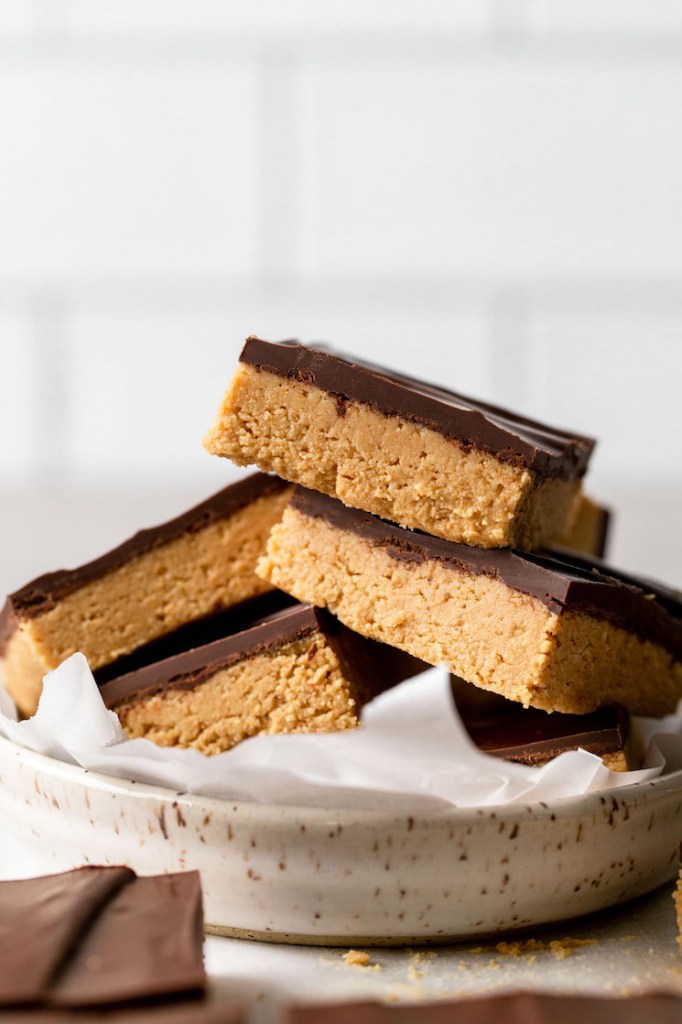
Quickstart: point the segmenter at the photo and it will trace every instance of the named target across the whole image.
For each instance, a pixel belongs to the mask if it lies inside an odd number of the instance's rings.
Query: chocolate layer
[[[83,867],[67,873],[0,883],[0,1006],[32,1004],[43,1001],[53,979],[78,946],[81,936],[115,893],[134,878],[134,873],[126,867]]]
[[[110,1005],[138,1000],[149,1000],[203,992],[207,983],[202,954],[203,938],[202,896],[199,872],[182,873],[134,878],[103,907],[93,924],[82,936],[77,952],[50,988],[47,999],[52,1005],[68,1007]]]
[[[149,665],[168,659],[192,649],[206,645],[249,628],[259,621],[294,604],[295,599],[279,590],[272,590],[218,613],[193,621],[142,646],[131,653],[94,671],[94,677],[100,686],[109,681],[139,670]]]
[[[85,867],[54,875],[0,883],[0,1018],[29,1024],[109,1021],[113,1024],[143,1024],[147,1021],[168,1024],[236,1024],[246,1018],[237,1003],[206,997],[206,976],[203,964],[203,920],[200,878],[197,871],[139,878],[127,867]]]
[[[682,657],[682,595],[657,583],[631,576],[604,564],[600,560],[558,551],[551,556],[530,553],[508,548],[482,549],[454,543],[394,525],[362,511],[347,507],[338,500],[297,486],[291,505],[307,517],[321,518],[335,527],[353,532],[398,561],[419,563],[434,559],[448,569],[498,579],[507,586],[538,599],[553,613],[578,612],[606,620],[644,640],[650,640],[664,647],[677,657]]]
[[[484,752],[509,761],[531,765],[541,765],[567,751],[581,748],[600,757],[624,750],[629,732],[629,717],[624,708],[617,706],[602,708],[589,714],[577,715],[555,712],[550,714],[534,708],[525,708],[496,694],[481,689],[452,676],[454,699],[462,721],[473,742]]]
[[[183,653],[114,679],[101,687],[101,696],[107,707],[114,707],[133,696],[154,692],[164,688],[191,689],[219,671],[251,656],[269,651],[303,638],[320,629],[337,631],[342,628],[334,618],[321,610],[305,604],[297,604],[266,617],[249,628],[206,645]]]
[[[215,522],[227,518],[257,499],[280,491],[289,485],[277,477],[256,473],[225,488],[213,496],[174,519],[155,527],[140,531],[120,545],[98,558],[75,569],[56,571],[37,578],[9,596],[0,615],[0,650],[16,626],[17,616],[28,618],[36,617],[51,609],[59,599],[77,590],[85,584],[102,577],[108,572],[185,534],[199,532]]]
[[[595,443],[592,439],[545,425],[500,408],[383,368],[316,347],[312,348],[293,341],[274,343],[249,337],[240,356],[241,362],[283,377],[313,385],[335,396],[340,416],[344,414],[344,401],[351,400],[366,404],[388,416],[397,416],[425,426],[448,438],[457,439],[467,449],[481,449],[499,460],[526,467],[541,477],[554,476],[570,479],[583,476]]]
[[[434,1003],[419,1002],[394,1005],[381,1002],[350,1002],[339,1004],[302,1005],[290,1008],[283,1024],[577,1024],[643,1024],[671,1024],[682,1020],[682,997],[670,994],[650,994],[620,998],[562,994],[552,995],[534,992],[517,992],[510,994],[485,996],[472,999],[441,1000]]]
[[[233,1000],[218,998],[203,997],[186,1000],[113,1008],[104,1007],[81,1009],[38,1009],[12,1010],[11,1024],[247,1024],[248,1012],[244,1006]]]

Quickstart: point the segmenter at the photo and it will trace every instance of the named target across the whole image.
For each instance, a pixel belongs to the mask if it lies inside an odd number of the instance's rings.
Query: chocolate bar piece
[[[608,769],[625,772],[635,767],[629,745],[629,716],[624,708],[617,706],[606,707],[585,715],[564,714],[560,712],[549,713],[533,708],[525,708],[496,694],[481,689],[455,677],[451,677],[453,696],[462,721],[473,742],[485,753],[516,763],[539,767],[565,752],[581,748],[601,758]]]
[[[581,493],[578,500],[572,525],[567,532],[556,540],[556,545],[581,553],[603,559],[607,553],[610,528],[612,523],[612,513],[606,508],[598,504],[586,495]]]
[[[650,582],[637,580],[592,559],[576,555],[548,557],[509,549],[484,550],[456,544],[395,526],[320,494],[299,488],[273,531],[258,569],[265,579],[300,599],[328,609],[351,629],[404,650],[433,665],[445,664],[454,675],[528,706],[580,715],[616,702],[632,713],[657,716],[673,712],[682,693],[682,596]]]
[[[348,505],[446,539],[484,547],[517,546],[531,549],[555,540],[569,529],[575,499],[594,444],[591,439],[543,425],[502,409],[390,371],[295,342],[271,343],[252,337],[247,339],[235,374],[205,444],[208,450],[242,465],[255,464],[292,481],[336,497]]]
[[[77,957],[71,959],[50,989],[48,998],[51,1005],[68,1007],[91,1006],[204,992],[206,981],[202,955],[203,937],[203,920],[201,886],[198,872],[132,878],[104,908],[82,938]]]
[[[426,667],[407,654],[352,633],[326,612],[300,603],[275,613],[239,632],[112,680],[100,689],[105,704],[116,711],[129,737],[143,736],[163,746],[193,747],[207,754],[218,753],[249,737],[263,733],[328,732],[357,727],[360,708],[369,698]]]
[[[220,998],[203,997],[186,1000],[120,1007],[116,1008],[58,1009],[32,1009],[12,1010],[11,1024],[247,1024],[247,1015],[245,1007],[238,1003]]]
[[[197,871],[139,878],[127,867],[87,867],[51,876],[0,883],[0,1007],[34,1006],[101,1007],[134,1001],[168,998],[204,992],[207,984],[202,958],[203,920],[200,880]]]
[[[650,994],[620,998],[561,994],[553,995],[536,992],[517,992],[512,994],[490,995],[472,999],[442,1000],[429,1004],[421,1001],[412,1004],[396,1005],[374,1002],[351,1002],[340,1004],[299,1005],[289,1009],[284,1024],[501,1024],[577,1024],[611,1024],[614,1020],[621,1024],[672,1024],[682,1019],[682,998],[672,994]]]
[[[51,982],[79,940],[81,934],[118,890],[136,877],[130,869],[123,867],[108,868],[85,867],[67,873],[0,883],[0,1006],[29,1004],[41,1002]]]
[[[31,715],[37,706],[43,675],[77,650],[84,652],[93,670],[109,669],[119,660],[189,623],[233,606],[270,589],[253,571],[272,524],[277,520],[291,490],[280,480],[257,473],[227,488],[169,523],[142,531],[103,556],[76,569],[59,571],[40,577],[9,596],[0,617],[0,645],[4,683],[23,714]]]

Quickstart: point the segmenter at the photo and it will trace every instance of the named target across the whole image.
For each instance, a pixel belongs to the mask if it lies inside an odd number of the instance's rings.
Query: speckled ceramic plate
[[[225,934],[292,943],[387,945],[427,943],[499,933],[583,915],[648,892],[670,878],[676,869],[678,843],[682,835],[682,771],[605,795],[596,794],[544,804],[453,810],[437,816],[387,814],[231,803],[123,781],[64,764],[0,739],[0,816],[30,852],[32,868],[47,873],[86,863],[128,864],[142,874],[196,868],[202,873],[208,929]]]

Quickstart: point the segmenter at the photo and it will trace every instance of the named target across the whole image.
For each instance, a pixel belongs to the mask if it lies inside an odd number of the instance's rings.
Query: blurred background
[[[682,288],[682,3],[671,0],[249,0],[1,0],[0,19],[0,592],[13,589],[39,573],[94,557],[138,528],[169,518],[240,473],[200,447],[247,334],[328,340],[342,349],[600,438],[588,484],[590,493],[616,510],[612,561],[682,586]]]

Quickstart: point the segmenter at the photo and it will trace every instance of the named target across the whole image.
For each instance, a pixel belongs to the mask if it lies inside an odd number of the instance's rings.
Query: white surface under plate
[[[417,944],[509,932],[590,913],[650,891],[672,877],[676,868],[682,806],[682,775],[679,771],[614,791],[541,803],[423,813],[402,814],[236,803],[189,795],[89,772],[0,739],[0,814],[27,851],[26,874],[49,873],[85,863],[128,864],[141,874],[199,868],[203,878],[206,921],[211,929],[223,934],[297,943],[386,945]]]

